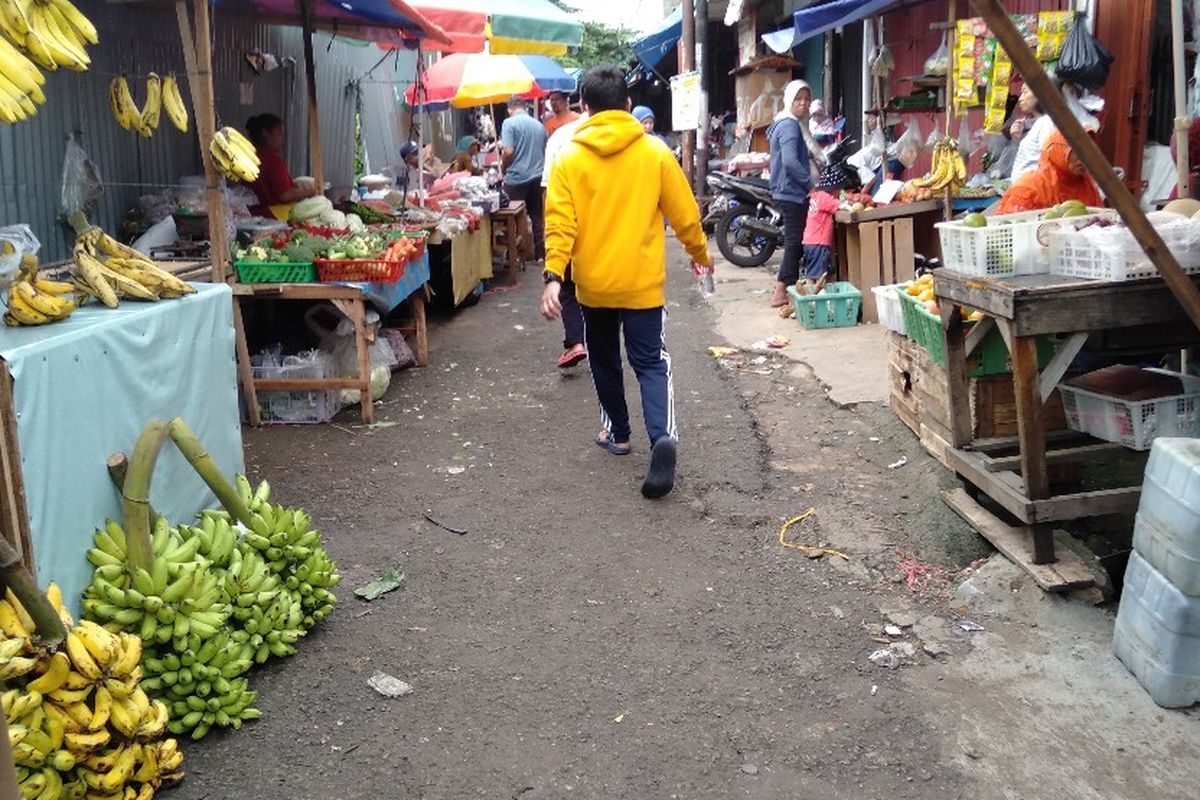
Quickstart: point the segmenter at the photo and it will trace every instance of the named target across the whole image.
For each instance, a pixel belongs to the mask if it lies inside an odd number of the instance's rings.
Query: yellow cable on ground
[[[793,524],[801,522],[815,512],[815,508],[810,508],[802,514],[792,518],[783,524],[779,532],[779,544],[785,548],[798,550],[808,555],[827,555],[839,557],[848,561],[850,556],[840,551],[835,549],[802,544],[786,541],[785,536],[787,531]]]

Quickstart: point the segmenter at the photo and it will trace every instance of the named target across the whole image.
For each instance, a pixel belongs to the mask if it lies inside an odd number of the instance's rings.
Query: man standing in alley
[[[663,497],[674,487],[677,450],[677,438],[670,358],[665,347],[666,243],[662,220],[665,215],[693,261],[712,269],[697,205],[681,169],[666,145],[646,133],[631,113],[623,72],[614,67],[602,66],[589,70],[581,82],[582,101],[588,116],[558,157],[551,172],[547,196],[547,256],[541,310],[546,319],[555,320],[561,311],[561,282],[569,261],[584,316],[586,345],[604,425],[595,443],[616,455],[629,454],[631,429],[624,391],[620,343],[623,331],[627,358],[638,380],[652,454],[641,492],[648,498]]]
[[[560,91],[550,92],[548,99],[551,109],[551,116],[543,123],[548,137],[554,134],[561,127],[579,119],[580,114],[571,110],[567,95]]]
[[[528,101],[514,96],[508,103],[508,116],[502,124],[501,139],[505,189],[510,198],[524,202],[533,230],[535,260],[542,261],[545,257],[544,232],[544,202],[541,183],[544,153],[547,139],[545,128],[528,111]]]
[[[561,308],[560,314],[564,331],[564,351],[557,361],[558,369],[568,369],[575,366],[587,358],[586,347],[584,343],[584,320],[576,295],[575,287],[571,277],[571,270],[568,262],[561,285],[559,300]],[[558,127],[547,141],[542,178],[542,186],[544,190],[548,189],[550,175],[559,155],[566,145],[570,143],[576,131],[587,117],[578,115],[575,119]]]

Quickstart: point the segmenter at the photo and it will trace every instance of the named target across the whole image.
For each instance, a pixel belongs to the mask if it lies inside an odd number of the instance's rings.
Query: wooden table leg
[[[961,307],[945,301],[941,306],[942,326],[945,340],[947,388],[950,416],[951,447],[962,448],[973,439],[968,380],[966,373],[966,330],[961,317]]]
[[[235,351],[239,381],[242,387],[244,401],[246,405],[248,423],[255,428],[261,426],[261,416],[246,337],[240,297],[233,297],[233,319],[235,334]]]
[[[367,340],[365,318],[365,305],[361,296],[352,302],[352,317],[355,327],[356,346],[361,384],[361,409],[362,421],[366,424],[372,424],[374,420],[373,404],[370,391],[370,373],[369,344]]]
[[[1038,368],[1037,345],[1036,336],[1014,336],[1011,354],[1021,463],[1026,495],[1030,500],[1040,500],[1049,497],[1049,483],[1046,459],[1046,446]],[[1036,565],[1055,562],[1052,524],[1041,523],[1027,526],[1033,537],[1033,560]],[[1007,323],[1001,321],[1002,328]]]
[[[507,221],[506,232],[506,255],[508,279],[510,284],[515,284],[517,280],[516,274],[518,266],[519,239],[520,235],[519,230],[523,227],[524,217],[518,218],[514,216],[510,216]]]
[[[428,359],[428,345],[426,311],[425,287],[421,287],[409,297],[415,328],[416,350],[416,360],[419,367],[427,367]]]

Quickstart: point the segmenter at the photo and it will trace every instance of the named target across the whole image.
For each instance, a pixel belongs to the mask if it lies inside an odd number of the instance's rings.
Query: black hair
[[[265,144],[265,135],[283,125],[283,120],[275,114],[265,113],[251,117],[246,123],[247,136],[256,146]]]
[[[1047,75],[1056,90],[1061,92],[1063,83],[1057,76],[1051,75]],[[1035,113],[1038,115],[1044,115],[1046,112],[1042,105],[1040,100],[1034,95],[1035,107]]]
[[[629,99],[624,73],[615,66],[604,65],[591,68],[583,76],[579,89],[582,101],[591,113],[615,110],[627,110]]]

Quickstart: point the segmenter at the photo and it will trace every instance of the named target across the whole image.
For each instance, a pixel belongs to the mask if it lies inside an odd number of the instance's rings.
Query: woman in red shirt
[[[315,195],[317,191],[315,187],[295,185],[282,154],[282,150],[285,139],[285,129],[282,119],[273,114],[265,113],[252,117],[246,124],[248,136],[255,145],[261,165],[258,179],[249,184],[260,202],[249,210],[257,216],[272,218],[271,206],[291,204]]]

